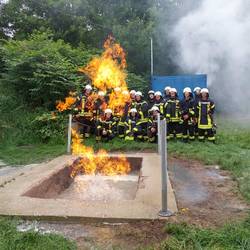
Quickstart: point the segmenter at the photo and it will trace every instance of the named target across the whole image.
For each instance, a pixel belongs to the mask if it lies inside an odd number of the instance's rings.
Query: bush
[[[48,109],[53,109],[56,101],[63,98],[70,90],[75,89],[79,86],[84,78],[76,74],[79,66],[85,65],[88,61],[97,51],[84,48],[78,49],[74,49],[69,45],[65,44],[62,40],[54,41],[52,40],[52,36],[49,32],[41,33],[37,32],[32,34],[29,39],[20,41],[10,40],[3,47],[3,51],[1,52],[2,60],[5,64],[5,71],[2,75],[2,82],[5,88],[11,89],[18,98],[23,101],[28,106],[34,108],[43,106]]]
[[[56,141],[63,144],[63,140],[65,137],[67,125],[67,119],[68,118],[63,115],[56,115],[53,113],[44,113],[41,115],[36,117],[32,122],[32,127],[38,139],[43,142],[47,142],[53,140],[54,142]]]

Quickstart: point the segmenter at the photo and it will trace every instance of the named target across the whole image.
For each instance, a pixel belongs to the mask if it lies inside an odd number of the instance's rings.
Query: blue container
[[[153,76],[151,80],[151,82],[152,90],[157,91],[161,91],[163,95],[164,94],[164,90],[166,86],[169,86],[177,89],[179,97],[180,96],[182,96],[183,89],[186,87],[190,87],[192,90],[192,92],[195,87],[206,88],[207,88],[207,75],[203,74],[199,74],[195,75],[188,75],[168,76]]]

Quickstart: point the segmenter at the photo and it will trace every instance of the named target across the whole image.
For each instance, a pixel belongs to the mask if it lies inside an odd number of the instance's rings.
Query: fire
[[[113,158],[108,155],[107,151],[100,149],[95,155],[93,148],[86,146],[82,144],[82,140],[75,130],[72,130],[72,154],[75,155],[80,156],[80,159],[73,164],[73,169],[71,175],[73,177],[77,175],[77,174],[94,175],[96,174],[114,176],[115,175],[123,175],[128,174],[131,170],[130,165],[126,158],[122,155],[117,158]]]
[[[70,92],[68,97],[66,97],[64,102],[62,101],[58,101],[56,108],[58,110],[61,112],[67,110],[71,108],[72,106],[76,101],[75,94],[74,92]]]
[[[124,51],[120,44],[116,43],[113,37],[109,36],[109,37],[104,44],[104,51],[101,56],[93,58],[86,67],[80,68],[79,72],[86,74],[92,82],[92,85],[98,90],[109,94],[108,103],[102,103],[102,109],[111,108],[116,116],[122,116],[126,103],[130,102],[130,97],[127,86],[126,79],[127,75],[125,70],[126,66],[125,52]],[[76,131],[72,130],[72,154],[80,157],[73,165],[73,169],[71,174],[72,178],[78,174],[93,175],[97,174],[104,175],[123,175],[127,174],[132,170],[129,163],[124,155],[115,158],[109,157],[106,150],[100,150],[95,154],[94,149],[83,144],[82,139]],[[57,108],[60,112],[70,108],[76,101],[76,99],[71,93],[70,96],[65,99],[65,102],[59,102]],[[99,95],[94,92],[87,98],[87,100],[85,104],[89,111],[93,111],[93,105]]]
[[[79,69],[79,71],[87,75],[92,81],[92,83],[96,88],[105,92],[111,92],[109,99],[108,107],[114,111],[119,109],[119,114],[123,110],[125,105],[129,98],[129,96],[124,95],[124,91],[127,91],[127,86],[126,79],[127,75],[125,70],[126,66],[125,52],[124,51],[120,44],[116,43],[113,37],[109,36],[109,37],[104,44],[104,48],[105,50],[100,57],[96,57],[91,60],[87,66]],[[119,91],[115,91],[115,90],[119,88]]]

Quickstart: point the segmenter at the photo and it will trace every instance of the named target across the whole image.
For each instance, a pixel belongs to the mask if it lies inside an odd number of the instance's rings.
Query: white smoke
[[[181,18],[175,26],[172,33],[177,48],[178,54],[174,61],[187,73],[206,73],[208,76],[208,84],[212,91],[212,98],[213,96],[222,110],[229,111],[247,111],[250,115],[250,106],[248,109],[250,98],[250,1],[246,0],[203,0],[202,4],[196,9],[191,11],[185,16]]]

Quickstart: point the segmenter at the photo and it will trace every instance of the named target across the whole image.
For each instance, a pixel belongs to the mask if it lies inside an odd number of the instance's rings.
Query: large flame
[[[109,100],[108,107],[117,113],[122,113],[126,104],[129,98],[126,94],[125,96],[123,92],[128,90],[126,80],[127,75],[125,70],[126,66],[125,52],[124,51],[120,44],[116,43],[113,37],[109,36],[109,37],[104,44],[104,51],[101,56],[93,58],[86,67],[80,68],[79,71],[87,75],[92,81],[92,83],[96,88],[105,92],[112,92],[109,96]],[[115,90],[119,88],[119,92]]]
[[[82,140],[75,130],[72,130],[72,154],[75,155],[80,156],[80,159],[76,161],[73,165],[73,169],[71,174],[72,178],[78,174],[93,175],[97,174],[106,175],[121,175],[128,174],[131,169],[130,165],[124,155],[120,155],[119,157],[115,158],[109,157],[107,151],[100,149],[95,155],[93,148],[85,146],[82,142]]]
[[[104,102],[101,106],[101,109],[111,108],[115,115],[119,117],[123,114],[126,103],[130,102],[130,96],[127,90],[126,76],[127,76],[125,69],[126,65],[125,53],[122,47],[117,42],[116,44],[113,37],[109,36],[109,37],[104,44],[104,51],[101,56],[93,58],[86,67],[80,68],[79,71],[87,75],[92,82],[92,85],[98,90],[104,91],[105,93],[109,93],[108,103]],[[85,146],[82,141],[82,139],[76,131],[72,130],[72,154],[81,157],[73,164],[72,177],[80,173],[90,175],[98,174],[105,175],[119,175],[128,174],[131,169],[130,165],[125,156],[121,155],[115,158],[109,156],[106,150],[99,150],[96,154],[93,148]],[[76,98],[71,95],[65,99],[65,102],[59,102],[56,108],[60,111],[68,109],[75,103]],[[88,98],[85,104],[89,111],[93,111],[94,103],[98,97],[97,93],[92,92]]]

